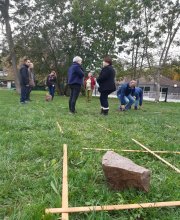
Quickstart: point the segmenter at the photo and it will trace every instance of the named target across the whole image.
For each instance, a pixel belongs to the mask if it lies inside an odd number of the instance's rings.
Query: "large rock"
[[[112,151],[108,151],[103,157],[102,162],[103,170],[108,183],[111,188],[117,190],[122,190],[126,188],[130,188],[133,187],[147,192],[149,190],[150,180],[150,176],[151,172],[149,170],[135,164],[134,162],[127,158],[123,157],[116,153]]]

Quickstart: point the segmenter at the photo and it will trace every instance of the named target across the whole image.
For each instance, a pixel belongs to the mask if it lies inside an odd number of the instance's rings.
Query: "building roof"
[[[161,75],[160,78],[160,86],[173,86],[174,88],[174,85],[177,85],[177,87],[180,87],[180,81],[178,81],[172,80],[166,77]],[[140,87],[142,85],[146,85],[148,86],[153,85],[155,84],[155,80],[154,80],[153,76],[142,76],[144,77],[140,77],[139,79],[139,83]],[[124,77],[124,79],[123,80],[118,83],[120,84],[124,84],[122,83],[129,82],[131,79],[128,77]]]

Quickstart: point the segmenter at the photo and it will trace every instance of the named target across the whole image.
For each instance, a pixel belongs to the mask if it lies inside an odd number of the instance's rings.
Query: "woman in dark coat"
[[[97,83],[99,84],[99,88],[98,90],[100,93],[100,98],[101,110],[101,114],[106,115],[108,115],[109,108],[108,99],[108,95],[116,90],[115,83],[115,71],[112,66],[112,61],[110,57],[105,57],[103,61],[103,67],[98,78],[97,79]]]

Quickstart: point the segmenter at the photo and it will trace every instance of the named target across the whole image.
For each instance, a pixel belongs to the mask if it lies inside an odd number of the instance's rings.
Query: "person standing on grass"
[[[109,57],[105,57],[103,61],[103,67],[100,73],[98,79],[97,77],[97,82],[99,85],[98,91],[100,92],[100,98],[101,110],[101,114],[106,115],[108,115],[109,108],[108,99],[108,95],[116,90],[115,81],[115,71],[112,66],[112,59]]]
[[[135,98],[135,100],[134,109],[137,110],[139,105],[139,108],[142,106],[143,98],[143,90],[139,87],[135,87],[135,88],[132,93],[132,96],[136,97]]]
[[[119,110],[122,111],[129,110],[134,102],[135,102],[134,97],[133,99],[132,94],[135,92],[132,90],[135,90],[136,82],[135,80],[131,80],[129,83],[125,83],[121,85],[118,89],[117,94],[117,96],[121,104]]]
[[[28,69],[30,64],[30,60],[26,58],[25,57],[24,62],[20,69],[20,84],[21,88],[20,103],[22,104],[26,104],[27,102],[26,100],[29,89],[29,71]]]
[[[33,72],[34,67],[33,63],[30,63],[28,70],[29,72],[29,87],[26,98],[27,101],[32,101],[30,98],[30,94],[32,90],[33,87],[35,87],[35,81],[34,70]]]
[[[55,87],[57,76],[56,78],[56,73],[53,69],[50,74],[49,74],[47,78],[46,85],[47,85],[49,90],[49,94],[51,95],[52,99],[50,100],[53,100],[55,92]]]
[[[77,99],[79,95],[81,87],[83,84],[84,73],[81,65],[82,63],[82,58],[78,56],[77,56],[73,58],[73,64],[69,67],[68,74],[68,84],[70,88],[69,108],[70,113],[72,114],[76,113],[76,109],[75,108]]]
[[[91,101],[92,93],[94,89],[96,82],[94,77],[93,77],[91,72],[89,72],[88,74],[88,78],[87,76],[84,81],[84,85],[86,93],[87,101],[89,102]]]

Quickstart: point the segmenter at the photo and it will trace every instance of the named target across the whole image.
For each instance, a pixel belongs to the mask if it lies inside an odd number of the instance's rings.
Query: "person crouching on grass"
[[[135,102],[134,98],[132,96],[133,90],[135,90],[136,82],[135,80],[131,80],[129,83],[125,83],[121,85],[118,89],[117,94],[117,96],[121,104],[119,110],[122,111],[129,110],[134,102]]]
[[[97,82],[99,85],[98,91],[100,92],[100,98],[101,110],[101,114],[106,115],[108,115],[109,108],[108,99],[108,95],[116,90],[115,81],[115,71],[112,66],[112,61],[110,57],[105,57],[103,61],[103,67],[100,73],[98,79],[97,77]]]
[[[135,87],[135,88],[132,93],[132,96],[136,97],[135,98],[134,110],[137,110],[139,105],[139,110],[141,108],[143,100],[143,90],[139,87]]]
[[[87,101],[89,102],[91,101],[92,93],[94,89],[96,82],[95,83],[95,78],[93,77],[91,72],[88,73],[88,77],[86,77],[84,81],[84,85],[86,93]]]
[[[47,85],[49,90],[49,94],[51,95],[52,99],[50,100],[53,100],[55,92],[55,86],[57,77],[56,76],[56,72],[54,71],[50,71],[52,72],[48,75],[47,79],[46,84]]]

